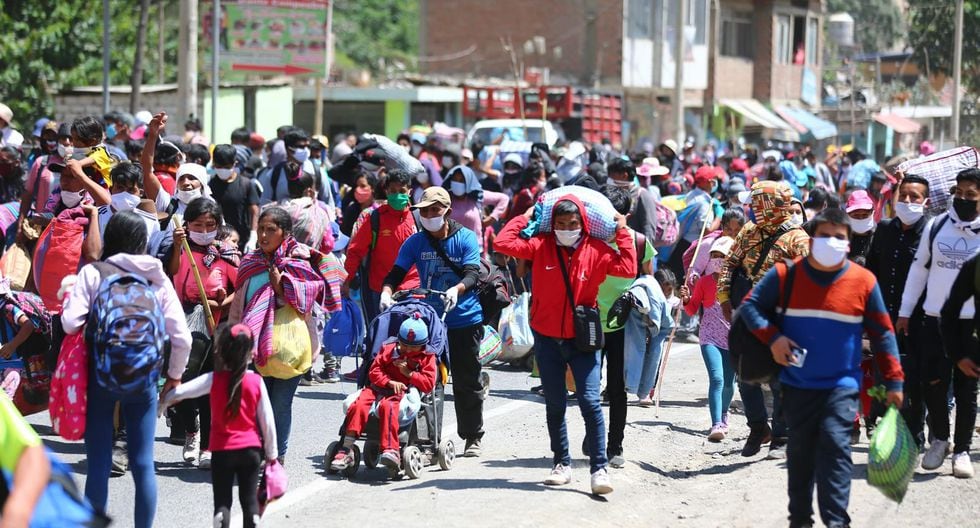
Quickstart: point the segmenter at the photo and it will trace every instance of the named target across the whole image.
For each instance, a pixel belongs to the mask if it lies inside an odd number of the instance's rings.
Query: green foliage
[[[938,2],[934,0],[909,0],[909,43],[913,50],[913,57],[924,73],[952,75],[955,4],[953,0]],[[980,92],[980,58],[975,51],[980,48],[980,0],[965,0],[964,5],[962,71],[963,84],[972,92]]]
[[[357,67],[364,68],[376,73],[388,70],[395,61],[410,69],[414,69],[414,61],[418,52],[419,4],[418,0],[336,0],[334,7],[334,22],[335,46],[337,54],[348,57]]]
[[[902,13],[893,0],[827,0],[826,5],[828,14],[843,12],[850,14],[854,19],[855,24],[854,31],[855,43],[861,52],[868,53],[883,51],[892,47],[904,33]]]

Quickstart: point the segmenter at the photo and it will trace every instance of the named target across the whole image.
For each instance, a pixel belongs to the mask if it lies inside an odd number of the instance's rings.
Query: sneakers
[[[636,405],[640,406],[641,407],[650,407],[654,405],[654,401],[650,398],[649,397],[645,398],[641,398],[637,400]]]
[[[354,460],[351,450],[347,448],[341,447],[333,459],[330,464],[330,469],[337,472],[344,471],[353,464]]]
[[[477,457],[481,456],[482,448],[481,439],[471,439],[466,441],[464,451],[462,457]]]
[[[128,469],[128,456],[126,444],[123,442],[116,441],[112,450],[112,461],[111,474],[115,476],[120,476],[125,474]]]
[[[621,451],[611,456],[609,460],[609,464],[611,467],[619,469],[624,467],[626,462],[624,457],[622,451]]]
[[[183,459],[186,463],[193,463],[199,458],[199,445],[200,447],[199,433],[189,433],[186,435],[182,453]]]
[[[570,483],[572,479],[570,466],[561,464],[557,464],[553,469],[548,477],[544,480],[544,484],[548,485],[557,486],[564,485]]]
[[[602,495],[611,493],[613,490],[608,473],[607,468],[602,468],[591,474],[591,490],[594,495]]]
[[[973,478],[974,474],[974,469],[968,452],[960,452],[962,453],[957,453],[952,456],[953,475],[958,478]]]
[[[399,470],[401,466],[401,462],[399,452],[396,450],[391,449],[383,452],[379,458],[379,462],[386,467],[393,470]]]
[[[770,444],[770,448],[766,458],[769,460],[782,460],[787,457],[786,448],[786,442],[782,440],[773,439]]]
[[[943,462],[948,454],[950,453],[950,445],[948,441],[939,440],[937,439],[932,442],[922,459],[921,464],[922,469],[931,470],[935,470],[942,466]]]
[[[342,378],[346,381],[354,382],[358,381],[359,371],[355,369],[355,370],[351,371],[347,373],[343,374]]]
[[[341,379],[337,369],[325,369],[319,375],[322,380],[327,383],[338,383]]]
[[[741,452],[741,456],[746,457],[752,457],[760,452],[762,444],[767,443],[771,441],[771,430],[768,424],[760,426],[752,427],[749,435]]]
[[[207,450],[203,450],[200,452],[200,456],[198,464],[198,468],[202,470],[209,470],[211,467],[211,452]]]
[[[721,422],[718,422],[713,425],[708,435],[708,440],[711,442],[718,442],[722,441],[725,437],[727,430],[727,426]]]
[[[316,386],[321,385],[326,382],[323,380],[312,370],[307,371],[304,376],[300,380],[300,386]]]

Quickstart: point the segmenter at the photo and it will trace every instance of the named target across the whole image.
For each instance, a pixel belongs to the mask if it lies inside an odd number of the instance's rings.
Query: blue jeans
[[[768,425],[769,418],[761,385],[749,384],[739,382],[739,390],[744,407],[747,422],[750,427],[760,427]],[[775,379],[770,383],[773,399],[772,434],[773,438],[781,439],[787,437],[787,425],[784,417],[782,392],[780,383]]]
[[[858,390],[849,388],[814,390],[801,389],[783,385],[783,405],[789,432],[787,456],[789,507],[791,525],[805,524],[811,521],[813,487],[817,487],[817,501],[822,521],[828,526],[847,525],[850,521],[847,511],[852,477],[852,467],[850,439],[853,421],[859,405]]]
[[[661,362],[665,342],[670,333],[670,329],[662,329],[660,333],[655,335],[650,335],[652,328],[645,326],[643,316],[634,310],[630,316],[625,327],[624,343],[626,388],[628,392],[633,392],[640,398],[647,398],[657,383],[657,377]]]
[[[713,425],[723,421],[723,416],[729,409],[734,392],[735,375],[729,352],[714,345],[701,345],[702,356],[708,372],[709,382],[708,399],[710,416]]]
[[[277,438],[277,448],[280,459],[285,456],[291,427],[292,409],[293,398],[303,375],[288,379],[281,379],[270,377],[263,378],[269,397],[273,412]]]
[[[586,427],[586,439],[590,454],[590,471],[594,472],[607,466],[605,424],[600,402],[600,383],[601,373],[599,352],[583,353],[576,351],[573,340],[560,340],[535,333],[535,355],[545,396],[547,425],[553,453],[553,464],[571,464],[565,417],[567,398],[565,378],[566,367],[570,367],[576,386],[577,399]]]
[[[118,398],[100,386],[95,378],[94,371],[90,371],[86,420],[85,444],[88,467],[88,473],[85,486],[85,495],[97,510],[106,511],[108,496],[108,483],[111,471],[113,442],[113,421],[116,403],[121,403],[121,415],[126,424],[126,438],[129,466],[135,485],[135,500],[134,523],[137,528],[148,528],[152,526],[157,502],[157,489],[153,456],[153,446],[157,417],[157,393],[152,385],[142,393]]]

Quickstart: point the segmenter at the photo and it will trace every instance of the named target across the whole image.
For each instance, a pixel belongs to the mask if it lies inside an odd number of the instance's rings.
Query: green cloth
[[[619,330],[619,328],[608,328],[606,322],[610,308],[617,298],[621,296],[633,283],[635,279],[611,276],[607,276],[606,280],[599,286],[597,302],[600,313],[600,317],[603,330],[607,333]],[[642,262],[646,263],[652,260],[658,254],[649,241],[646,239],[644,256]],[[635,233],[632,229],[630,231],[634,246],[636,242]],[[615,244],[610,244],[611,247],[616,248]]]
[[[5,392],[0,391],[0,469],[9,474],[13,474],[24,448],[41,445],[41,440],[37,434],[21,415]]]

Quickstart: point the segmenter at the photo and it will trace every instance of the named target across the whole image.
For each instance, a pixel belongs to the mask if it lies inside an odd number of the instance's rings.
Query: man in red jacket
[[[599,352],[580,352],[575,345],[574,314],[570,305],[596,308],[599,285],[610,275],[629,279],[636,275],[636,251],[624,216],[616,214],[617,228],[614,239],[618,252],[605,241],[589,236],[584,205],[571,194],[554,204],[552,232],[542,233],[530,239],[524,239],[520,234],[534,214],[534,208],[508,222],[495,241],[495,250],[509,256],[532,261],[532,300],[530,324],[535,336],[535,354],[546,401],[546,413],[554,467],[544,484],[561,485],[571,483],[570,456],[565,421],[566,399],[565,376],[566,368],[571,367],[578,394],[577,398],[586,426],[590,457],[592,494],[607,494],[613,490],[607,473],[606,434],[599,394],[600,374]],[[571,284],[571,301],[565,284]],[[569,281],[565,280],[563,269],[567,272]]]
[[[362,300],[366,321],[370,322],[378,315],[380,300],[384,279],[393,266],[403,242],[417,231],[415,218],[409,207],[409,195],[411,176],[405,170],[393,170],[388,173],[385,186],[387,203],[371,213],[372,219],[364,223],[356,232],[349,245],[345,265],[348,277],[347,282],[343,285],[342,292],[345,297],[349,295],[350,284],[356,274],[361,270]],[[416,269],[412,267],[398,289],[402,290],[416,288],[420,285]],[[366,275],[361,267],[366,263]]]

